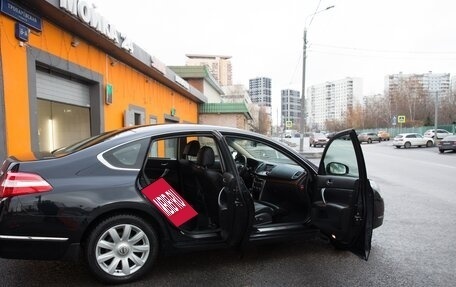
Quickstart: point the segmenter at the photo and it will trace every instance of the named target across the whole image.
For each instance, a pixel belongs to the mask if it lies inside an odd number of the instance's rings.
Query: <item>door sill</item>
[[[180,230],[180,233],[185,236],[195,239],[199,239],[214,238],[220,237],[220,235],[221,229],[219,228],[215,229],[196,231]]]

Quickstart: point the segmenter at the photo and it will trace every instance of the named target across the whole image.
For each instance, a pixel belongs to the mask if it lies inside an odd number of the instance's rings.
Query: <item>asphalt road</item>
[[[195,286],[454,286],[456,265],[456,159],[456,153],[439,154],[436,148],[414,148],[405,150],[393,148],[388,142],[363,145],[369,177],[379,183],[385,202],[385,218],[383,226],[374,231],[369,261],[364,261],[348,252],[338,251],[325,242],[318,240],[266,245],[252,248],[242,255],[236,252],[227,250],[194,253],[164,258],[160,258],[150,274],[140,281],[128,286]],[[89,274],[82,263],[6,260],[0,259],[0,286],[101,286]]]

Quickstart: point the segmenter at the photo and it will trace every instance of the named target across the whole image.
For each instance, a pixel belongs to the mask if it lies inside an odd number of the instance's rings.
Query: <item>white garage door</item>
[[[90,91],[89,86],[79,82],[75,81],[56,75],[37,70],[36,78],[37,80],[37,98],[58,102],[85,107],[90,107]]]

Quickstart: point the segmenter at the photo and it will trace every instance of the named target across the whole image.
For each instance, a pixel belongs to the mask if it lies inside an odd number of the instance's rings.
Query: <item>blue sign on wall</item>
[[[29,32],[29,28],[26,26],[18,22],[16,22],[15,25],[15,37],[19,40],[24,42],[28,42]]]
[[[28,26],[33,29],[40,31],[42,30],[42,23],[41,18],[28,11],[10,0],[1,0],[0,7],[1,12],[7,15]]]

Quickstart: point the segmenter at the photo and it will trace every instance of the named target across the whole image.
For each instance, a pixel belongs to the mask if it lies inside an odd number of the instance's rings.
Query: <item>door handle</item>
[[[326,188],[321,188],[321,194],[322,200],[324,204],[325,205],[326,205],[326,201],[324,195],[324,191],[325,193]]]
[[[327,187],[328,186],[331,186],[333,183],[332,179],[328,179],[326,182]]]

